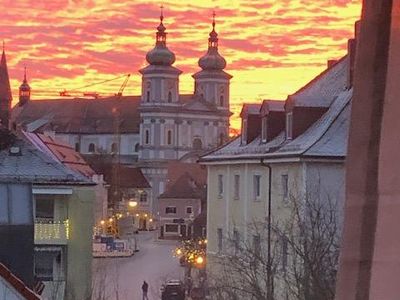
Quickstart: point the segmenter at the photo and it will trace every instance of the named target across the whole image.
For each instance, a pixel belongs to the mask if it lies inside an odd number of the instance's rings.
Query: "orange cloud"
[[[228,62],[227,71],[233,75],[231,96],[232,110],[236,113],[231,123],[238,128],[237,114],[243,101],[253,102],[265,98],[284,99],[325,68],[326,60],[342,57],[346,52],[346,41],[353,36],[353,27],[361,12],[361,0],[275,0],[271,1],[259,0],[204,0],[187,3],[176,0],[163,1],[165,8],[165,24],[167,28],[169,48],[175,52],[177,59],[176,64],[184,73],[181,78],[181,92],[193,91],[193,80],[190,75],[198,70],[197,61],[206,51],[212,9],[217,11],[217,29],[220,39],[220,51]],[[140,77],[137,71],[145,65],[145,55],[154,45],[155,28],[158,24],[159,1],[131,0],[54,0],[2,0],[3,7],[8,7],[0,12],[2,23],[0,38],[5,40],[10,74],[15,97],[23,72],[23,66],[27,65],[34,98],[58,97],[57,91],[81,86],[128,73],[134,74],[124,94],[138,94],[140,90]],[[99,93],[116,93],[122,80],[96,87]]]

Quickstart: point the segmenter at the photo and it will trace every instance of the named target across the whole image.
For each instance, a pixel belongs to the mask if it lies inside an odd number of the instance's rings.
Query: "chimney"
[[[335,60],[331,59],[333,60],[328,60],[327,63],[327,68],[329,69],[330,68],[337,63],[338,60]]]
[[[347,87],[349,89],[353,86],[354,72],[355,62],[357,43],[359,34],[360,26],[360,20],[358,20],[355,24],[355,38],[351,39],[348,40],[348,46],[349,66],[348,72]]]

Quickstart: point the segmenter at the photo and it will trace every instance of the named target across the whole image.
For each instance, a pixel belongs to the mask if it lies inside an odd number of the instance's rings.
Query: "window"
[[[281,176],[282,186],[282,194],[284,199],[287,199],[288,197],[288,175],[286,174],[287,175],[283,175]]]
[[[168,93],[168,103],[171,103],[172,101],[172,94],[170,90]]]
[[[167,132],[167,145],[171,145],[172,143],[172,132],[173,131],[169,130]]]
[[[242,124],[241,133],[242,141],[241,139],[242,144],[246,144],[247,142],[247,119],[242,119]]]
[[[165,227],[165,232],[176,233],[178,232],[178,225],[176,224],[166,224]]]
[[[260,200],[261,194],[261,175],[255,175],[253,176],[254,192],[254,199],[256,200]]]
[[[43,281],[54,281],[54,266],[58,264],[58,268],[61,268],[62,259],[61,258],[61,251],[35,251],[34,253],[35,279]]]
[[[220,103],[219,104],[221,107],[224,106],[224,97],[222,94],[220,97]]]
[[[46,196],[37,196],[35,197],[36,209],[36,218],[51,219],[55,218],[54,217],[54,199],[50,197]]]
[[[145,192],[141,192],[143,193],[140,193],[139,201],[142,202],[147,202],[147,193]]]
[[[240,175],[234,175],[234,199],[239,199],[240,195]]]
[[[196,150],[201,150],[202,148],[202,142],[200,138],[195,138],[193,141],[193,149]]]
[[[293,112],[288,112],[286,115],[286,138],[288,139],[292,139],[293,127]]]
[[[268,124],[267,117],[263,117],[262,120],[262,143],[266,143],[267,141],[267,126]]]
[[[237,253],[238,252],[240,248],[239,249],[240,245],[240,237],[239,233],[235,228],[233,231],[233,240],[235,253]]]
[[[217,230],[217,239],[218,251],[221,252],[223,248],[223,239],[222,230],[223,229],[219,228]]]
[[[150,102],[150,91],[147,91],[146,96],[146,102]]]
[[[111,148],[111,153],[117,153],[118,151],[118,147],[117,143],[112,143]]]
[[[188,214],[192,214],[193,210],[192,206],[188,206],[187,208],[186,206],[186,213]]]
[[[150,134],[149,130],[145,130],[145,144],[149,144],[150,142]]]
[[[139,150],[140,144],[138,143],[136,143],[134,147],[134,152],[139,152]]]
[[[165,212],[167,214],[176,214],[177,209],[175,208],[177,207],[166,207]]]
[[[76,152],[80,152],[80,143],[78,142],[76,143],[75,144],[75,150]]]
[[[224,144],[225,140],[225,135],[222,133],[219,134],[218,146],[220,146]]]
[[[261,243],[260,236],[258,235],[253,235],[253,246],[254,256],[256,259],[260,257],[261,253]]]
[[[95,151],[95,144],[94,143],[90,143],[88,147],[88,152],[90,153],[94,153]]]
[[[223,175],[218,175],[218,196],[221,198],[223,195],[224,190],[223,183]]]

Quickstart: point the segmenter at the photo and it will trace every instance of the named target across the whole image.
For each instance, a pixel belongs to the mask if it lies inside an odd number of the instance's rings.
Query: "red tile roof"
[[[0,264],[0,277],[1,277],[6,281],[22,296],[27,300],[40,300],[41,298],[24,284],[22,280],[21,280],[12,273],[11,272],[6,266],[1,263]]]

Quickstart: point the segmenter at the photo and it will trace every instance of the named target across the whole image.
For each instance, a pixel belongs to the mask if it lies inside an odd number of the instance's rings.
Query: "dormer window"
[[[267,118],[266,116],[262,118],[262,129],[261,131],[262,143],[266,143],[267,141],[267,131],[268,123]]]
[[[247,119],[242,119],[242,130],[241,137],[242,137],[241,141],[244,146],[247,142]]]
[[[293,112],[288,112],[286,115],[286,139],[292,139],[293,137]]]

